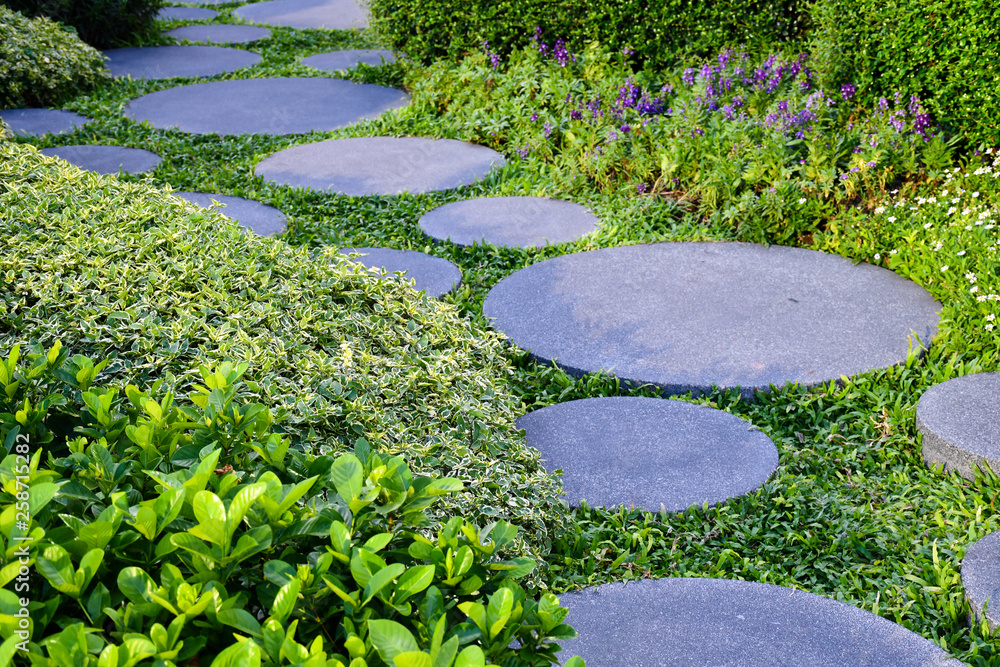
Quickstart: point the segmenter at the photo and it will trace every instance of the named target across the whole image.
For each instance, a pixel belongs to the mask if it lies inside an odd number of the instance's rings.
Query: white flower
[[[960,198],[956,197],[951,200],[952,203],[958,203],[960,200]]]
[[[954,207],[950,207],[947,212],[948,215],[950,215],[956,212],[958,210]]]
[[[949,193],[950,192],[946,189],[942,191],[941,194],[942,197],[946,197]]]
[[[877,252],[874,256],[874,258],[876,261],[880,261],[881,259],[881,255],[878,253]]]
[[[979,291],[979,286],[977,285],[975,286],[974,286],[969,290],[971,295],[972,294],[975,293]]]
[[[946,272],[949,268],[949,266],[947,265],[941,267],[941,272]]]
[[[991,314],[993,313],[986,315],[986,320],[991,322],[995,320],[995,314]]]
[[[978,198],[980,194],[978,191],[972,193],[972,197],[974,198]]]
[[[994,149],[991,147],[986,149],[986,154],[990,155],[993,154]]]
[[[880,206],[874,210],[874,214],[878,215],[879,214],[883,213],[886,209],[884,207]]]
[[[896,217],[891,216],[887,218],[888,222],[890,222],[891,223],[896,221]]]
[[[892,255],[894,255],[898,253],[898,249],[894,249],[890,251],[891,256]]]
[[[924,229],[931,229],[932,227],[932,223],[927,223],[924,225]]]
[[[960,250],[957,254],[959,257],[964,256],[966,253],[965,249],[961,251]]]
[[[967,280],[971,283],[975,283],[977,280],[976,274],[970,272],[965,275],[965,276]],[[964,254],[964,250],[961,254],[959,255]]]
[[[798,202],[801,206],[801,204],[805,204],[807,200],[803,197],[798,200]]]
[[[979,302],[983,302],[987,300],[987,298],[985,295],[981,295],[976,297],[976,301]]]
[[[969,208],[965,208],[962,212],[962,216],[969,215],[970,212],[971,214],[971,209]]]
[[[992,324],[988,324],[984,326],[987,331],[991,331],[994,329],[994,325]]]

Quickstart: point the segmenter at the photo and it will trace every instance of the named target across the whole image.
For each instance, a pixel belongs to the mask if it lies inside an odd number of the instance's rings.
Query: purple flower
[[[848,180],[850,177],[851,176],[847,173],[844,173],[839,176],[840,180]]]
[[[553,56],[559,65],[564,67],[569,63],[572,58],[575,63],[575,58],[573,58],[566,48],[564,40],[561,39],[557,40],[553,49]]]
[[[531,148],[530,142],[521,148],[517,150],[518,153],[522,159],[527,158],[530,152]]]
[[[552,127],[550,123],[546,122],[544,125],[543,129],[544,131],[544,135],[546,138],[550,137],[552,131]]]
[[[875,168],[877,164],[877,162],[875,161],[871,161],[867,163],[867,167],[870,168]]]
[[[631,131],[631,127],[626,123],[620,127],[621,132],[624,133],[628,133]]]
[[[573,109],[570,113],[570,118],[573,120],[578,120],[582,119],[582,113],[577,109]]]
[[[623,48],[622,53],[627,57],[632,55],[635,53],[634,50],[627,46]]]
[[[645,183],[640,183],[638,184],[637,185],[637,190],[638,194],[642,194],[646,192],[648,188],[647,184]]]
[[[859,167],[855,167],[857,166],[853,167],[850,170],[851,173],[856,173],[859,171]]]
[[[695,70],[691,68],[686,68],[682,75],[682,79],[685,84],[689,86],[693,86],[696,80],[696,75]]]
[[[532,122],[536,122],[538,119],[538,113],[536,112],[532,114],[531,119]]]
[[[848,83],[841,86],[841,95],[845,101],[852,99],[856,93],[856,89],[854,85]]]

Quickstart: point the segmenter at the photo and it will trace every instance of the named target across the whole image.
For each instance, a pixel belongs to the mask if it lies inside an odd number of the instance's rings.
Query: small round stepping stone
[[[318,78],[268,78],[210,82],[174,87],[143,96],[129,102],[123,113],[139,122],[148,121],[153,127],[161,129],[178,129],[187,133],[228,135],[251,134],[281,135],[334,130],[366,118],[374,118],[387,110],[402,106],[410,99],[400,90],[371,84],[360,84],[340,79]],[[211,47],[176,47],[181,48],[215,48]]]
[[[971,480],[975,479],[975,470],[986,464],[995,473],[1000,475],[1000,372],[972,374],[952,379],[928,389],[919,400],[916,411],[916,425],[922,436],[923,459],[929,464],[942,464],[946,471],[954,471]]]
[[[425,234],[438,240],[446,240],[461,246],[487,243],[502,247],[532,248],[573,241],[594,231],[600,220],[586,207],[570,202],[537,197],[490,197],[456,202],[431,210],[420,219],[419,226]]]
[[[392,51],[385,50],[363,49],[361,50],[348,50],[323,53],[307,57],[302,60],[302,64],[319,70],[332,72],[349,70],[362,63],[371,66],[379,66],[392,63],[397,59]]]
[[[1000,597],[996,596],[1000,588],[1000,530],[985,536],[968,547],[962,560],[961,567],[962,584],[971,607],[970,615],[973,619],[980,620],[985,616],[991,630],[1000,627]]]
[[[172,194],[203,208],[213,208],[222,214],[232,219],[245,228],[261,236],[270,236],[284,232],[286,217],[280,210],[256,201],[233,196],[190,192],[176,192]],[[221,206],[216,206],[214,202],[218,202]]]
[[[208,77],[233,71],[258,64],[262,60],[262,56],[245,50],[210,46],[154,46],[152,47],[133,47],[107,50],[103,52],[108,58],[106,66],[114,77],[130,76],[134,79],[158,79]]]
[[[607,371],[629,385],[654,384],[671,393],[740,387],[744,395],[794,382],[806,387],[905,362],[911,345],[928,345],[938,323],[940,306],[925,289],[883,268],[866,264],[854,265],[848,258],[797,248],[739,243],[678,242],[616,247],[561,256],[521,269],[496,285],[484,301],[483,314],[516,345],[544,362],[555,361],[573,375]]]
[[[654,667],[662,665],[749,667],[801,666],[806,667],[958,667],[962,665],[929,640],[893,622],[848,604],[787,587],[743,581],[702,578],[674,578],[608,584],[560,596],[560,601],[569,611],[566,621],[579,633],[577,638],[560,642],[562,664],[575,655],[584,659],[588,667]]]
[[[405,272],[405,280],[415,280],[415,289],[426,293],[428,297],[435,298],[445,295],[460,285],[462,277],[460,269],[448,260],[420,252],[383,248],[360,247],[362,248],[343,248],[339,252],[345,255],[358,253],[362,256],[352,259],[371,269],[383,270],[387,273]]]
[[[157,13],[155,18],[162,21],[171,20],[179,20],[192,21],[212,19],[218,16],[218,12],[209,9],[194,7],[164,7]]]
[[[40,136],[48,134],[58,134],[70,131],[91,121],[91,119],[69,111],[40,108],[30,108],[28,109],[11,109],[0,111],[0,120],[7,124],[13,133],[20,136]]]
[[[230,4],[236,4],[242,0],[171,0],[165,4],[175,4],[187,3],[201,5],[216,6]]]
[[[517,426],[526,430],[528,445],[540,451],[546,471],[563,470],[563,487],[571,506],[579,506],[581,499],[596,507],[632,506],[651,511],[681,512],[694,505],[715,505],[759,488],[778,466],[778,451],[770,439],[752,425],[724,411],[672,400],[637,397],[605,397],[570,401],[537,410],[517,419]]]
[[[235,10],[234,14],[250,22],[268,25],[307,29],[346,30],[365,28],[368,24],[368,15],[355,0],[268,0],[243,6]]]
[[[161,157],[149,151],[139,149],[116,146],[98,145],[72,145],[42,149],[38,152],[48,156],[60,158],[82,169],[102,174],[116,175],[120,172],[131,174],[141,173],[153,170],[162,161]]]
[[[210,24],[208,25],[186,26],[167,31],[167,35],[179,41],[183,41],[216,44],[250,43],[270,37],[270,30],[263,28],[251,26],[230,24]]]
[[[256,166],[255,174],[272,183],[354,196],[393,195],[405,192],[422,193],[447,190],[470,184],[486,175],[494,165],[505,165],[502,155],[488,148],[454,140],[407,137],[365,137],[331,140],[293,147],[271,155]]]

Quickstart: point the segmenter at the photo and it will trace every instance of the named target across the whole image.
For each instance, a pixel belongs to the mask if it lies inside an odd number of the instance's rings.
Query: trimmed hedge
[[[973,143],[996,145],[1000,140],[1000,106],[1000,5],[989,0],[820,0],[813,7],[813,19],[816,26],[813,42],[814,59],[824,84],[835,86],[850,80],[855,84],[862,99],[871,105],[881,97],[891,98],[897,90],[908,95],[918,95],[935,117],[949,132],[966,135]]]
[[[0,109],[34,105],[51,105],[68,96],[86,89],[108,76],[102,55],[55,22],[43,17],[30,19],[0,4],[0,96]]]
[[[402,455],[415,470],[467,479],[466,491],[447,500],[445,513],[458,513],[482,525],[502,518],[521,527],[536,556],[544,552],[550,527],[564,520],[557,483],[540,467],[538,453],[527,448],[514,429],[515,405],[501,377],[511,372],[499,335],[477,332],[453,307],[431,300],[394,281],[379,281],[329,248],[311,257],[307,249],[244,233],[234,222],[145,185],[85,172],[19,144],[0,141],[0,239],[0,350],[22,343],[49,345],[60,339],[66,347],[91,358],[112,358],[105,383],[146,385],[163,378],[165,391],[198,379],[193,369],[228,359],[249,363],[248,400],[288,413],[282,425],[298,447],[320,454],[352,448],[363,437],[383,455]]]
[[[803,0],[381,0],[369,0],[373,26],[393,47],[426,62],[435,57],[454,56],[481,47],[483,40],[502,53],[531,43],[536,26],[541,27],[546,41],[564,40],[573,48],[578,49],[595,40],[614,50],[631,49],[639,61],[659,65],[672,63],[681,55],[708,55],[721,47],[736,44],[767,44],[800,39],[810,25]]]
[[[154,16],[164,5],[163,0],[2,0],[2,4],[31,17],[45,16],[75,29],[83,41],[99,49],[129,45],[138,37],[155,34]]]

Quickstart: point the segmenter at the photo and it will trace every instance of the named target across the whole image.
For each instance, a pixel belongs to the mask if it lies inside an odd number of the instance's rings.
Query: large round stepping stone
[[[142,173],[153,170],[162,161],[161,157],[149,151],[139,149],[116,146],[98,145],[72,145],[42,149],[38,152],[48,156],[60,158],[82,169],[102,174],[117,174],[121,172],[128,174]]]
[[[248,21],[268,25],[283,26],[301,29],[313,29],[344,30],[365,28],[368,24],[367,14],[355,0],[269,0],[243,6],[235,10],[234,14]]]
[[[364,50],[348,50],[324,53],[307,57],[302,60],[302,64],[319,70],[332,72],[349,70],[362,63],[371,66],[379,66],[394,62],[397,58],[392,51],[384,50],[362,49]]]
[[[218,12],[209,9],[194,7],[164,7],[157,13],[155,18],[162,21],[171,20],[181,20],[192,21],[212,19],[218,16]]]
[[[114,77],[130,76],[134,79],[158,79],[207,77],[229,72],[258,64],[262,59],[261,55],[244,50],[210,46],[154,46],[152,47],[133,47],[107,50],[103,52],[108,58],[106,66]]]
[[[280,210],[256,201],[233,196],[190,192],[175,192],[174,195],[204,208],[213,208],[227,217],[232,219],[245,228],[261,236],[270,236],[284,232],[286,217]],[[214,202],[218,202],[221,206],[216,206]]]
[[[11,109],[0,111],[0,120],[7,124],[13,133],[20,136],[40,136],[48,134],[58,134],[72,130],[89,122],[91,119],[69,111],[40,108],[30,108],[28,109]]]
[[[952,379],[928,389],[919,400],[916,411],[916,425],[922,436],[923,457],[928,464],[941,464],[946,471],[954,471],[971,480],[975,479],[975,470],[986,464],[995,474],[1000,474],[1000,372],[974,374]]]
[[[962,584],[971,608],[969,613],[973,619],[979,620],[983,618],[985,609],[985,617],[992,631],[1000,626],[1000,596],[996,596],[1000,588],[1000,530],[982,538],[968,547],[962,560],[961,567]]]
[[[503,156],[488,148],[454,140],[407,137],[366,137],[331,140],[293,147],[271,155],[256,166],[255,174],[272,183],[354,196],[393,195],[405,192],[420,193],[447,190],[470,184],[486,175],[494,165],[504,165]]]
[[[533,248],[573,241],[595,230],[600,220],[588,209],[572,202],[555,200],[539,197],[490,197],[456,202],[431,210],[420,219],[419,225],[423,232],[432,238],[449,241],[461,246],[486,243],[503,247]]]
[[[845,603],[785,587],[742,581],[699,578],[674,578],[609,584],[561,596],[561,603],[570,610],[565,621],[576,629],[579,638],[562,641],[561,662],[580,655],[589,667],[658,667],[662,666],[763,667],[790,666],[819,667],[961,667],[962,663],[952,658],[932,642],[884,618]]]
[[[637,397],[607,397],[571,401],[540,409],[517,419],[517,426],[526,430],[528,445],[540,450],[546,471],[563,470],[562,484],[571,505],[578,507],[582,499],[592,506],[633,506],[651,511],[679,512],[704,503],[715,505],[760,488],[778,465],[777,448],[764,433],[734,415],[715,409],[672,400]]]
[[[940,306],[923,288],[887,270],[806,249],[738,243],[704,243],[684,242],[616,247],[561,256],[524,268],[498,283],[484,300],[483,313],[516,345],[544,361],[555,361],[573,375],[605,370],[631,385],[654,384],[671,393],[741,387],[744,395],[793,382],[809,386],[904,362],[916,335],[926,346],[937,328]]]
[[[236,4],[242,0],[170,0],[165,4],[180,4],[184,2],[188,2],[192,4],[215,6],[230,4]]]
[[[395,89],[371,84],[359,84],[344,80],[323,78],[277,78],[218,81],[175,87],[149,94],[131,101],[125,108],[125,114],[138,121],[149,121],[153,127],[164,129],[176,128],[188,133],[229,135],[250,134],[281,135],[333,130],[363,119],[376,117],[387,110],[402,106],[409,100],[405,94]]]
[[[167,31],[167,35],[179,41],[198,42],[202,43],[219,44],[249,43],[268,38],[271,34],[269,29],[251,26],[230,24],[212,24],[208,25],[186,26]]]
[[[358,253],[362,255],[352,259],[369,268],[390,273],[405,272],[404,280],[415,280],[415,289],[426,293],[428,297],[436,298],[445,295],[460,285],[462,277],[460,269],[455,265],[447,260],[420,252],[383,248],[360,247],[362,248],[343,248],[339,252],[345,255]]]

